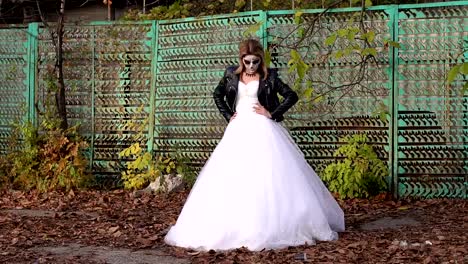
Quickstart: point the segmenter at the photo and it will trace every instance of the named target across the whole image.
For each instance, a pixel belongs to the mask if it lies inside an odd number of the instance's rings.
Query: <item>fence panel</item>
[[[132,127],[130,123],[141,125],[149,119],[150,103],[150,91],[152,78],[151,65],[152,67],[154,28],[151,23],[120,23],[103,23],[94,25],[94,130],[94,146],[93,172],[101,176],[111,178],[119,175],[123,167],[123,160],[118,156],[119,152],[143,138],[135,138],[139,131]],[[148,132],[148,127],[142,130],[144,136]]]
[[[261,20],[260,12],[251,12],[238,15],[224,16],[219,16],[208,19],[190,19],[175,21],[163,21],[159,23],[158,30],[156,83],[154,149],[158,153],[165,155],[178,150],[186,157],[190,158],[192,165],[199,168],[203,165],[222,136],[226,123],[219,113],[214,103],[212,94],[216,85],[222,77],[225,67],[229,65],[234,65],[238,63],[238,44],[243,38],[244,31]]]
[[[394,166],[397,171],[397,184],[399,196],[438,197],[466,198],[468,178],[468,97],[460,93],[463,80],[459,79],[451,86],[446,85],[446,74],[453,65],[464,62],[468,54],[468,6],[456,3],[452,5],[432,5],[422,8],[414,8],[417,6],[402,6],[398,13],[398,40],[402,46],[398,53],[395,84],[398,111],[397,115],[398,125],[395,138],[398,151]]]
[[[12,133],[12,125],[29,119],[30,96],[29,92],[31,83],[30,77],[34,77],[30,67],[34,63],[31,63],[31,55],[34,51],[33,35],[38,33],[34,29],[22,26],[12,27],[0,29],[0,94],[0,154],[5,154],[12,145],[10,145]]]
[[[364,78],[361,85],[353,85],[345,89],[332,89],[326,85],[338,86],[352,83],[359,75],[359,58],[354,56],[344,57],[336,60],[330,53],[330,48],[325,45],[325,39],[338,29],[350,26],[359,27],[359,21],[348,24],[355,12],[351,9],[345,12],[332,12],[324,15],[318,10],[304,11],[303,15],[304,23],[313,25],[310,36],[302,39],[300,51],[312,65],[312,71],[303,82],[311,81],[317,84],[314,88],[317,95],[332,90],[324,99],[314,102],[306,101],[304,107],[297,105],[284,121],[285,125],[290,128],[292,136],[300,147],[309,163],[319,172],[337,159],[332,155],[342,143],[338,140],[344,136],[364,133],[368,135],[369,143],[373,145],[380,158],[389,162],[389,120],[382,120],[374,114],[382,101],[389,106],[389,96],[392,86],[391,78],[390,51],[378,49],[377,65],[373,65],[369,70],[369,75]],[[297,25],[294,21],[294,12],[269,12],[267,25],[268,45],[272,53],[273,66],[279,68],[285,81],[291,85],[295,82],[296,75],[288,74],[288,62],[291,58],[290,50],[299,39]],[[392,8],[384,9],[378,8],[365,13],[364,24],[376,33],[375,41],[377,46],[384,47],[383,39],[391,39]],[[335,48],[345,48],[347,43],[340,40]],[[300,99],[306,98],[305,94],[299,94]]]
[[[297,76],[287,72],[291,46],[299,38],[294,11],[256,11],[236,14],[165,21],[94,23],[82,25],[66,24],[64,40],[64,68],[69,124],[80,124],[80,132],[90,144],[88,153],[93,173],[113,181],[117,180],[124,163],[117,153],[142,138],[134,138],[138,133],[129,123],[150,124],[143,132],[149,138],[148,149],[164,156],[179,150],[197,168],[201,168],[219,141],[226,126],[213,101],[212,94],[226,66],[237,64],[238,44],[247,29],[255,28],[258,36],[271,53],[272,67],[279,68],[282,79],[292,86]],[[374,31],[376,45],[382,48],[385,39],[401,42],[401,49],[384,48],[378,49],[377,64],[371,65],[361,85],[333,91],[325,99],[306,104],[298,104],[288,115],[284,123],[312,166],[319,172],[336,160],[332,153],[340,146],[339,137],[366,132],[381,159],[387,161],[391,172],[388,178],[395,196],[442,197],[466,198],[468,183],[468,97],[459,93],[465,80],[459,77],[452,86],[446,85],[446,73],[453,65],[468,61],[468,1],[431,4],[373,7],[366,11],[363,23]],[[55,51],[48,30],[34,22],[29,27],[11,26],[0,29],[0,154],[6,153],[11,132],[11,123],[20,120],[41,121],[41,115],[36,113],[36,102],[40,112],[47,100],[55,100],[48,90],[50,69],[54,66]],[[304,81],[316,81],[315,94],[328,90],[324,82],[336,86],[349,83],[358,74],[357,57],[333,58],[323,40],[344,25],[358,25],[348,23],[359,8],[330,10],[326,15],[318,15],[324,10],[303,10],[302,18],[307,22],[316,22],[313,32],[305,37],[299,50],[314,68]],[[390,117],[383,121],[373,115],[382,106],[390,112]],[[344,47],[346,42],[338,41],[337,47]]]
[[[64,35],[64,78],[66,88],[67,116],[70,125],[79,125],[80,132],[90,144],[88,156],[91,162],[90,166],[94,174],[114,182],[122,169],[123,161],[117,156],[120,151],[135,141],[136,131],[128,126],[129,122],[141,123],[148,119],[151,78],[152,46],[153,32],[151,23],[94,23],[85,25],[66,25]],[[48,77],[55,62],[55,52],[49,30],[42,27],[39,36],[38,77],[39,83],[36,98],[43,106],[48,99],[51,105],[55,104],[52,92],[48,92]],[[143,111],[138,112],[139,107],[143,105]]]
[[[78,126],[78,131],[90,145],[86,154],[88,158],[92,161],[92,155],[93,119],[92,114],[93,110],[92,97],[93,91],[92,87],[93,83],[93,65],[92,48],[93,30],[91,26],[83,25],[68,25],[64,28],[63,47],[63,69],[66,99],[67,119],[69,126]],[[37,37],[37,43],[38,54],[35,60],[37,64],[36,75],[37,73],[37,86],[34,91],[35,97],[34,101],[38,111],[37,115],[34,115],[37,122],[43,122],[47,111],[56,111],[55,101],[56,77],[53,70],[55,66],[56,52],[51,34],[55,29],[55,25],[51,24],[47,27],[36,24],[39,28],[39,33]]]

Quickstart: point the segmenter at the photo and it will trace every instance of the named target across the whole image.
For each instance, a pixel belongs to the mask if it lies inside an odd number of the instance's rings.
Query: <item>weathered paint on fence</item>
[[[260,23],[257,35],[272,54],[272,66],[279,68],[283,79],[292,85],[295,77],[287,73],[290,49],[277,47],[278,41],[286,35],[291,42],[298,36],[290,33],[294,25],[294,11],[258,11],[235,14],[162,21],[134,22],[96,22],[84,25],[66,25],[65,30],[65,72],[68,116],[71,124],[81,124],[80,131],[90,143],[89,156],[93,172],[105,179],[115,180],[124,164],[117,154],[133,142],[136,132],[128,124],[129,120],[137,123],[150,122],[145,133],[148,137],[148,149],[162,154],[172,152],[178,148],[199,169],[205,162],[221,137],[226,124],[219,114],[212,99],[212,91],[222,75],[225,66],[237,63],[237,45],[246,29]],[[387,161],[391,172],[388,179],[394,193],[399,196],[440,197],[467,197],[468,177],[468,96],[455,93],[464,80],[459,79],[450,87],[445,84],[446,73],[452,65],[466,61],[468,54],[468,0],[433,4],[371,7],[365,14],[364,24],[371,25],[376,33],[376,41],[381,47],[385,38],[401,42],[401,49],[380,50],[377,60],[380,65],[371,67],[365,81],[367,93],[335,91],[325,100],[314,103],[313,109],[294,107],[284,123],[311,165],[319,171],[335,160],[333,153],[339,145],[339,137],[365,132],[381,158]],[[0,89],[2,93],[0,111],[0,150],[3,154],[8,148],[8,138],[11,133],[10,123],[18,119],[39,121],[34,104],[40,105],[48,98],[46,76],[53,65],[54,51],[47,29],[31,23],[28,28],[19,26],[0,29]],[[312,74],[306,78],[338,85],[345,83],[356,73],[356,60],[349,58],[335,59],[325,55],[329,49],[323,45],[318,45],[309,50],[308,58],[314,61]],[[333,9],[320,20],[320,32],[305,41],[320,43],[331,33],[348,21],[357,8]],[[385,122],[372,115],[381,101],[389,107],[390,116]],[[324,10],[303,10],[303,19],[313,19]],[[324,90],[324,86],[316,85],[316,91]]]

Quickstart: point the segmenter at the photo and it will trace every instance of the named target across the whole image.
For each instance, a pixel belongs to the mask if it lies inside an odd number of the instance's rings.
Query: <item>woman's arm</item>
[[[226,70],[223,77],[218,84],[215,89],[213,95],[214,100],[216,105],[220,112],[228,122],[229,122],[233,114],[227,104],[225,99],[226,95],[227,75],[227,70]]]
[[[276,90],[284,99],[274,111],[270,113],[273,120],[275,120],[280,116],[281,116],[285,113],[293,106],[294,106],[298,99],[297,93],[294,91],[286,84],[279,78],[276,72],[274,72],[275,76],[274,77],[274,86]]]

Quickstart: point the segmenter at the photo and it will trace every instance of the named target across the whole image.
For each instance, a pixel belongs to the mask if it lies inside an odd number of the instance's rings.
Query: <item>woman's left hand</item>
[[[270,112],[261,105],[261,104],[258,103],[254,105],[254,111],[258,114],[260,114],[266,116],[266,117],[271,119],[272,116],[271,116]]]

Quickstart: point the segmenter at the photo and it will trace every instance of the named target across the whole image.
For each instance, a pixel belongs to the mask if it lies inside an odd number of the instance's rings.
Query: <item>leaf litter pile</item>
[[[384,197],[371,200],[353,200],[339,201],[346,214],[347,231],[340,234],[340,240],[331,242],[319,242],[315,245],[295,247],[279,250],[267,250],[259,252],[251,252],[245,249],[240,249],[224,252],[198,252],[164,245],[163,239],[169,227],[174,224],[189,192],[181,192],[168,195],[136,195],[131,192],[117,190],[115,191],[82,191],[78,192],[37,194],[14,191],[2,191],[0,198],[0,263],[112,263],[105,260],[98,260],[76,255],[55,255],[49,251],[37,249],[47,247],[51,248],[78,244],[83,246],[127,249],[131,252],[142,250],[157,250],[158,254],[186,261],[185,263],[426,263],[468,263],[468,213],[467,200],[413,200],[393,201]]]

